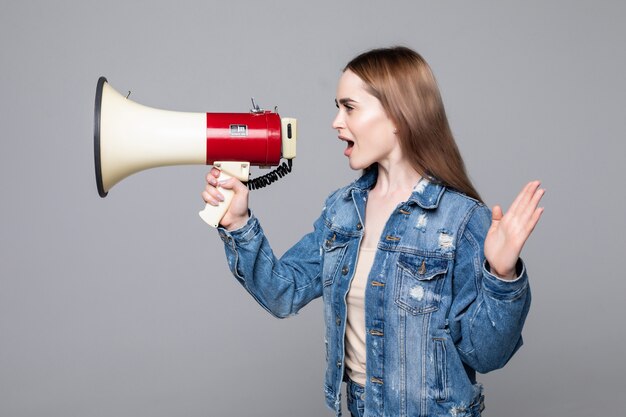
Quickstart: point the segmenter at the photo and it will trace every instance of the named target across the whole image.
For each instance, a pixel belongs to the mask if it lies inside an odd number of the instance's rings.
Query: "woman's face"
[[[349,158],[350,167],[355,170],[364,169],[376,162],[383,164],[392,163],[401,156],[400,146],[394,132],[395,126],[388,117],[379,100],[367,91],[365,83],[355,74],[347,69],[339,80],[337,89],[336,104],[339,110],[332,124],[333,129],[337,129],[339,138],[348,144],[343,154]]]

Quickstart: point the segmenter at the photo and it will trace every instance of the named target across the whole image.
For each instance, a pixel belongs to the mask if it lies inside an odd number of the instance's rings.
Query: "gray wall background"
[[[149,106],[182,111],[248,111],[251,96],[268,109],[277,104],[282,115],[300,118],[300,140],[294,173],[270,188],[253,193],[251,203],[279,254],[311,228],[327,193],[354,178],[330,125],[335,111],[333,100],[340,69],[354,55],[372,47],[405,44],[421,52],[431,64],[440,84],[450,121],[472,177],[487,203],[508,205],[524,182],[539,177],[547,190],[544,218],[523,252],[532,278],[534,302],[525,331],[526,345],[505,368],[482,377],[487,396],[486,417],[621,415],[626,381],[623,262],[626,206],[623,191],[626,121],[626,55],[624,50],[626,6],[620,1],[435,2],[417,1],[377,2],[133,1],[2,1],[0,8],[0,227],[0,416],[331,416],[323,401],[323,328],[321,303],[318,299],[291,320],[273,320],[229,276],[220,239],[198,217],[206,166],[160,168],[135,175],[114,187],[105,200],[97,195],[93,170],[93,108],[96,80],[103,74],[119,92],[132,91],[131,99]]]

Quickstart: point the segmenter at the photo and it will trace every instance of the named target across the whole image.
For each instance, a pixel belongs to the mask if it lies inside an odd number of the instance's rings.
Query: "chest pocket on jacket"
[[[322,247],[323,251],[323,285],[326,286],[331,285],[341,268],[340,266],[345,254],[349,240],[346,236],[331,230],[327,235]]]
[[[398,262],[398,266],[396,275],[395,298],[395,303],[402,308],[414,315],[427,313],[435,311],[439,308],[441,293],[447,268],[447,261],[444,259],[416,256],[417,255],[401,254]]]

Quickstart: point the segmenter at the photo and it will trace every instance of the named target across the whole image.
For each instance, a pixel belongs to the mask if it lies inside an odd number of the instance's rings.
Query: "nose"
[[[332,128],[335,129],[340,129],[345,127],[345,125],[341,109],[337,110],[337,114],[332,123]]]

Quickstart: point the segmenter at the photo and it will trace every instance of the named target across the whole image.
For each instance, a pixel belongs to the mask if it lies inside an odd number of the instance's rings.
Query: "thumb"
[[[502,219],[503,215],[502,209],[499,205],[495,205],[492,210],[492,222],[498,222]]]
[[[231,178],[219,182],[219,186],[225,189],[232,190],[236,192],[240,192],[248,188],[240,181],[236,178],[232,177]]]

